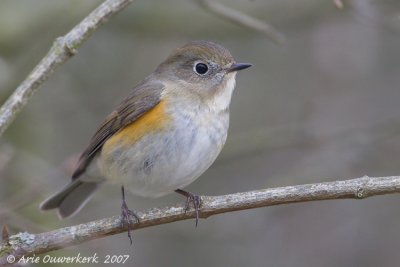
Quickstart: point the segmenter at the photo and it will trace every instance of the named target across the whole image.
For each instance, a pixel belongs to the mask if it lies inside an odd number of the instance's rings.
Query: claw
[[[201,196],[193,194],[194,193],[189,192],[179,189],[178,189],[174,191],[186,197],[185,208],[184,207],[185,213],[190,210],[190,204],[192,203],[195,210],[195,220],[196,218],[195,226],[197,227],[199,219],[200,208],[202,203],[202,201]]]
[[[132,244],[132,232],[133,230],[131,226],[132,225],[132,221],[131,218],[134,217],[137,223],[138,221],[139,223],[139,217],[136,213],[129,209],[126,203],[125,198],[124,188],[122,185],[121,189],[122,193],[122,197],[121,216],[121,227],[124,228],[127,224],[128,228],[128,237],[130,241],[131,246]]]

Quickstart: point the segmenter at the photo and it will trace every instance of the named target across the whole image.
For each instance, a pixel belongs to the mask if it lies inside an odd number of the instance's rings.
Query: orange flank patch
[[[165,108],[166,104],[164,99],[154,107],[145,113],[135,121],[128,125],[118,132],[111,137],[104,143],[102,151],[107,154],[111,151],[117,146],[122,145],[126,146],[130,146],[134,144],[144,136],[147,134],[152,133],[163,130],[171,120],[168,114],[166,114]]]

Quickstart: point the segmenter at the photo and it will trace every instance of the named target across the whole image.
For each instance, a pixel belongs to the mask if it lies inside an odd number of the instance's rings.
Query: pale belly
[[[128,147],[121,145],[112,150],[107,153],[102,152],[97,159],[97,166],[99,166],[102,176],[111,182],[124,185],[126,189],[137,195],[149,197],[158,197],[170,193],[179,188],[183,188],[191,183],[210,167],[217,157],[221,150],[227,137],[228,117],[221,119],[213,119],[205,124],[195,125],[187,118],[181,118],[176,125],[180,126],[176,128],[170,128],[158,133],[152,133],[142,138],[134,144]]]

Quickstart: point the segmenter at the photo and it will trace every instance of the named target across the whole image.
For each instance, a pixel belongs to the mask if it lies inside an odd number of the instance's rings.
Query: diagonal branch
[[[12,94],[0,108],[0,136],[3,134],[12,122],[22,110],[34,93],[40,88],[41,84],[47,80],[55,69],[77,53],[77,49],[90,37],[90,35],[112,16],[120,11],[134,0],[106,0],[68,33],[65,36],[57,38],[47,54],[39,63],[28,76],[15,90]],[[271,26],[262,21],[230,8],[226,7],[221,4],[207,0],[197,0],[200,5],[217,15],[223,17],[241,25],[264,33],[277,43],[282,44],[284,41],[284,36]]]
[[[263,21],[231,8],[225,6],[215,1],[211,0],[196,0],[197,3],[205,9],[215,14],[216,15],[229,20],[237,24],[262,33],[269,37],[275,43],[280,45],[284,44],[285,40],[285,36],[272,26]]]
[[[134,0],[106,0],[68,33],[65,36],[57,38],[50,50],[47,54],[20,85],[16,89],[13,93],[2,106],[0,110],[0,137],[23,108],[31,97],[39,88],[42,83],[48,79],[50,75],[57,67],[61,65],[76,53],[78,48],[82,45],[97,28],[108,20],[113,15],[117,13]]]
[[[372,196],[385,194],[400,193],[400,176],[384,177],[366,177],[341,181],[291,186],[258,190],[219,196],[203,196],[200,217],[206,218],[212,215],[241,210],[284,204],[311,201],[338,199],[361,199]],[[127,228],[121,228],[119,215],[74,226],[67,227],[39,234],[21,233],[8,237],[0,243],[0,265],[7,263],[7,255],[13,255],[17,260],[25,255],[39,254],[78,244],[95,239],[124,232]],[[184,213],[184,205],[179,204],[171,207],[155,208],[142,212],[137,213],[140,218],[140,222],[133,225],[134,230],[194,218],[194,211]]]

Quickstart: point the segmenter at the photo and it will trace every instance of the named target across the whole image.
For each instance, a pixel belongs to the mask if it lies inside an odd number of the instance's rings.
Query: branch
[[[0,110],[0,137],[23,108],[31,97],[39,88],[42,83],[47,80],[55,69],[77,53],[77,49],[89,38],[91,34],[112,16],[120,11],[134,0],[106,0],[68,33],[64,36],[56,39],[53,45],[47,54],[20,85],[16,89],[13,93],[2,106]]]
[[[338,199],[361,199],[372,196],[385,194],[400,193],[400,176],[374,178],[365,176],[365,177],[350,180],[272,188],[220,196],[203,196],[200,217],[206,218],[212,215],[241,210],[284,204],[311,201]],[[0,265],[7,263],[6,255],[13,255],[17,260],[25,255],[39,254],[78,244],[103,237],[120,233],[126,231],[127,227],[121,229],[120,215],[74,226],[67,227],[39,234],[21,233],[8,237],[0,243]],[[171,207],[155,208],[142,212],[137,213],[141,221],[132,225],[134,230],[194,218],[194,213],[193,209],[185,214],[184,205],[180,204]]]
[[[212,0],[196,0],[200,6],[213,13],[218,16],[220,16],[242,26],[258,31],[268,36],[275,43],[280,45],[284,44],[285,40],[284,35],[277,30],[272,26],[263,21],[250,16],[246,14],[230,8]]]

